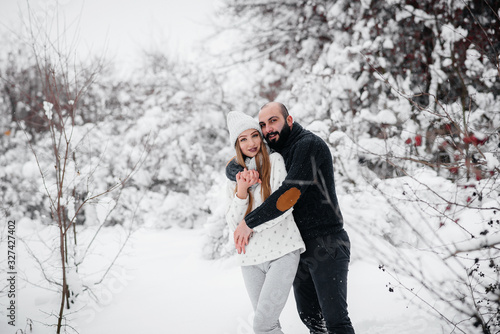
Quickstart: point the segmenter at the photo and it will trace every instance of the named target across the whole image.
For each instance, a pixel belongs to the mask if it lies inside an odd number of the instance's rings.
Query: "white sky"
[[[28,0],[32,13],[42,21],[51,22],[46,17],[59,17],[59,28],[70,27],[70,41],[75,35],[75,28],[78,28],[76,35],[79,54],[86,56],[89,52],[101,54],[105,50],[105,56],[112,59],[125,66],[131,65],[135,62],[140,51],[146,49],[159,49],[184,57],[192,57],[194,48],[212,32],[211,21],[216,0]],[[22,17],[27,18],[27,0],[0,0],[0,34],[8,34],[17,33],[22,25]],[[50,30],[57,31],[54,24]],[[55,10],[58,3],[59,12]]]

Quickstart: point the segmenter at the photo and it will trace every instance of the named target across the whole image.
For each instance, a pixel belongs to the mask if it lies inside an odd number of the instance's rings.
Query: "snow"
[[[498,149],[499,105],[497,94],[469,84],[466,88],[479,108],[468,114],[460,135],[439,134],[432,145],[431,136],[444,120],[462,127],[464,111],[460,103],[440,104],[441,116],[434,112],[433,100],[428,111],[416,112],[407,99],[389,94],[384,83],[367,71],[367,63],[383,69],[383,79],[406,96],[422,93],[411,77],[418,73],[391,75],[392,49],[399,45],[395,21],[408,20],[408,24],[425,22],[425,26],[442,35],[443,43],[436,43],[432,55],[430,89],[424,93],[439,96],[438,86],[448,77],[443,68],[451,65],[452,43],[463,39],[468,32],[451,24],[435,26],[433,15],[411,6],[396,10],[396,16],[378,36],[371,35],[379,21],[372,18],[349,22],[354,13],[345,14],[345,0],[331,5],[327,13],[332,43],[323,45],[313,38],[302,39],[298,56],[290,52],[280,65],[266,60],[234,66],[243,59],[213,58],[214,70],[206,71],[198,64],[167,63],[147,65],[140,77],[117,87],[93,85],[89,97],[90,111],[102,108],[97,122],[85,124],[77,115],[69,152],[77,159],[67,161],[62,201],[71,220],[83,198],[90,198],[121,182],[135,164],[141,165],[125,188],[89,203],[81,213],[85,218],[84,226],[78,225],[78,244],[72,244],[67,277],[72,290],[80,295],[71,297],[71,309],[66,312],[68,332],[91,333],[251,333],[252,311],[239,270],[227,253],[233,250],[228,248],[223,209],[219,206],[223,164],[234,154],[227,142],[225,115],[230,109],[242,110],[254,116],[265,101],[262,88],[278,85],[280,91],[276,99],[285,103],[296,121],[328,141],[334,159],[339,200],[351,238],[353,255],[349,281],[349,310],[357,333],[437,333],[457,331],[417,307],[418,297],[427,297],[431,307],[453,309],[428,292],[422,281],[449,300],[457,300],[454,292],[465,288],[470,275],[443,260],[454,254],[499,242],[497,209],[500,203],[496,170],[500,166]],[[46,280],[60,281],[58,228],[51,224],[48,196],[57,194],[50,135],[35,144],[39,165],[26,145],[24,133],[8,126],[1,130],[0,143],[7,148],[0,158],[0,185],[5,191],[1,201],[6,217],[18,217],[18,329],[37,334],[54,333],[54,328],[43,324],[55,324],[60,287]],[[433,162],[439,146],[452,140],[462,144],[463,134],[470,132],[479,140],[489,138],[485,145],[468,147],[482,171],[469,180],[469,162],[449,144],[446,152],[453,168],[422,168],[410,161]],[[466,52],[467,77],[478,77],[488,87],[494,87],[499,73],[473,45]],[[285,333],[307,333],[297,316],[292,293],[281,318]],[[487,249],[453,259],[462,266],[470,267],[475,258],[487,258]],[[385,180],[388,160],[396,163],[406,176]],[[419,293],[408,301],[399,294],[405,290],[400,280],[413,276],[414,280],[405,284]],[[5,288],[0,284],[0,319],[5,320]],[[54,105],[44,100],[43,107],[47,121],[53,118]],[[453,310],[444,311],[458,326],[467,322],[461,314],[454,317]],[[5,229],[0,222],[0,251],[5,254]],[[16,332],[0,320],[0,334]],[[367,15],[371,0],[362,0],[362,11]],[[496,282],[491,271],[481,283]],[[28,111],[31,105],[18,102],[18,109]],[[353,35],[340,26],[353,24]],[[128,241],[129,227],[139,228]],[[109,273],[105,268],[121,253]],[[245,42],[244,34],[233,39]],[[43,171],[46,182],[42,182],[39,168]],[[100,228],[106,222],[116,226]],[[382,262],[388,272],[378,269]],[[0,256],[0,264],[5,265],[5,257]]]
[[[467,37],[468,33],[465,29],[459,27],[457,28],[454,27],[450,24],[445,24],[442,29],[442,33],[441,35],[443,39],[450,43],[455,42]]]
[[[68,312],[71,324],[80,334],[137,333],[193,333],[216,334],[251,333],[252,308],[239,269],[232,258],[221,260],[204,260],[200,245],[203,237],[203,229],[184,229],[173,227],[169,229],[140,229],[134,232],[123,253],[104,281],[93,290],[100,302],[89,301],[76,313]],[[436,332],[439,327],[436,320],[402,299],[395,293],[389,293],[387,286],[390,278],[373,262],[354,260],[350,267],[349,286],[349,304],[350,316],[357,333],[383,334],[414,334]],[[27,317],[33,321],[33,334],[53,333],[53,328],[42,325],[55,320],[48,316],[50,307],[57,304],[57,294],[21,281],[17,301],[19,313],[17,328],[24,328]],[[283,331],[288,334],[306,334],[307,330],[301,323],[296,313],[292,292],[281,317]],[[120,227],[109,227],[102,230],[100,243],[103,247],[100,252],[102,256],[112,257],[114,246],[126,231]],[[48,234],[52,228],[48,227],[41,229],[34,224],[25,224],[19,227],[18,237],[31,240],[32,250],[36,252],[44,249],[42,244],[33,242],[33,234]],[[32,257],[21,250],[19,257],[19,276],[33,280],[37,276]],[[0,321],[0,332],[8,334],[16,331],[4,321]],[[71,281],[81,289],[81,284],[75,271],[71,271]],[[93,266],[88,273],[97,270]]]
[[[493,153],[487,152],[485,153],[484,154],[486,159],[488,169],[490,170],[494,170],[494,169],[499,167],[500,165],[500,164],[499,160],[495,157]]]
[[[26,162],[22,167],[22,173],[23,177],[27,178],[31,178],[36,176],[40,173],[36,164],[36,162],[33,158],[32,160]]]
[[[394,113],[394,112],[391,111],[387,109],[384,109],[380,111],[376,116],[377,121],[382,124],[395,124],[397,123],[397,119]]]
[[[49,102],[45,101],[43,103],[43,108],[45,112],[48,119],[51,120],[52,120],[53,111],[52,108],[53,108],[53,104]]]
[[[383,44],[383,48],[388,49],[392,49],[394,48],[394,44],[393,44],[392,40],[388,39],[385,39]]]
[[[116,204],[116,203],[112,198],[108,197],[101,197],[96,205],[96,209],[97,219],[100,224],[104,224],[106,220],[106,219],[110,212]]]

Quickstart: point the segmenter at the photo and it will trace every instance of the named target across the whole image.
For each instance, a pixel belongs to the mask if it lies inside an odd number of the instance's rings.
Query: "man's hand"
[[[245,248],[246,245],[248,245],[249,239],[253,232],[253,230],[247,226],[245,221],[243,220],[242,220],[236,229],[234,233],[234,240],[236,248],[238,252],[238,254],[245,253],[246,253]]]

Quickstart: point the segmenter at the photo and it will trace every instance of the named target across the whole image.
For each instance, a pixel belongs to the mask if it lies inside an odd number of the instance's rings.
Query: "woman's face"
[[[262,140],[260,135],[258,131],[254,129],[248,129],[241,133],[237,139],[239,143],[240,148],[244,156],[252,158],[255,157],[260,150]]]

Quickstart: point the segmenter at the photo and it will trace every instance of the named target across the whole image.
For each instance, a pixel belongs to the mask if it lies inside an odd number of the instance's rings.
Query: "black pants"
[[[327,333],[332,334],[353,334],[354,330],[348,315],[347,306],[347,277],[350,258],[350,242],[346,231],[342,230],[337,233],[306,241],[306,251],[302,254],[296,276],[293,284],[295,297],[300,318],[309,329],[311,334]]]

